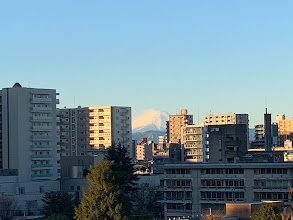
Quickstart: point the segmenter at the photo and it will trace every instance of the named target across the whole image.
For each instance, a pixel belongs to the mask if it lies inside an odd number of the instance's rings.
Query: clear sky
[[[60,107],[86,106],[109,105],[131,106],[134,119],[146,109],[153,108],[165,110],[174,115],[181,108],[187,108],[197,121],[198,109],[201,122],[205,114],[227,113],[232,112],[249,114],[251,125],[262,123],[266,96],[269,110],[273,115],[283,113],[289,118],[293,113],[292,93],[293,71],[293,1],[247,0],[243,1],[213,0],[136,0],[98,1],[48,0],[0,1],[0,87],[10,87],[17,81],[26,87],[55,88],[60,94]]]

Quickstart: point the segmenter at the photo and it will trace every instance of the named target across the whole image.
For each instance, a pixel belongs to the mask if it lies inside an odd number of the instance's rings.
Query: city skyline
[[[277,2],[271,1],[248,1],[244,3],[231,1],[209,3],[205,2],[184,2],[179,4],[175,1],[149,3],[145,2],[126,1],[110,3],[90,1],[86,4],[75,1],[55,1],[45,2],[31,1],[31,5],[20,1],[17,5],[10,2],[4,2],[0,4],[1,39],[0,44],[0,70],[2,74],[1,88],[11,88],[16,81],[24,87],[56,89],[60,94],[60,107],[95,106],[113,105],[118,106],[132,106],[134,120],[144,111],[151,108],[164,110],[174,115],[182,108],[188,109],[197,123],[198,114],[201,122],[206,114],[224,114],[230,112],[249,114],[250,127],[263,123],[263,114],[267,106],[273,117],[278,114],[286,114],[287,118],[291,118],[293,106],[289,101],[291,93],[287,92],[293,78],[291,72],[293,65],[291,61],[293,45],[291,40],[293,34],[291,9],[293,5],[290,1]]]

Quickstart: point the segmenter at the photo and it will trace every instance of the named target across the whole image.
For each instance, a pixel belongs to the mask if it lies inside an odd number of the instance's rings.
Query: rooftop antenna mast
[[[265,107],[266,111],[266,115],[267,113],[267,107],[268,109],[267,102],[267,96],[265,96],[265,105],[266,109]]]

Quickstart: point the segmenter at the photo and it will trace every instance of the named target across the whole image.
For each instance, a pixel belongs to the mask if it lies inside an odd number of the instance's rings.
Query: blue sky
[[[198,109],[201,122],[206,113],[249,113],[251,125],[262,123],[266,96],[269,110],[274,115],[284,112],[289,119],[293,113],[292,95],[293,67],[293,1],[248,0],[244,1],[226,0],[203,1],[191,0],[175,1],[169,0],[129,1],[79,1],[69,0],[29,1],[0,1],[0,87],[11,87],[16,80],[26,87],[55,88],[60,92],[60,107],[71,107],[75,106],[118,105],[131,106],[134,118],[149,108],[163,109],[174,115],[181,108],[187,108],[197,121]]]

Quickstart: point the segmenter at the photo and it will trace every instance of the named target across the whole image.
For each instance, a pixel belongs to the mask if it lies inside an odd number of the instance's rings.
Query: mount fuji
[[[132,132],[134,133],[138,132],[153,131],[160,131],[165,132],[166,130],[166,121],[168,120],[169,116],[169,114],[165,111],[153,109],[150,109],[143,114],[132,122]]]

